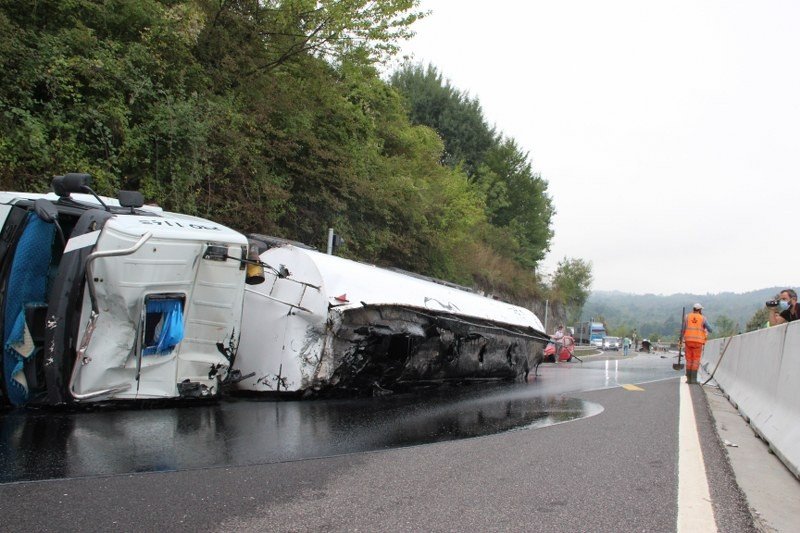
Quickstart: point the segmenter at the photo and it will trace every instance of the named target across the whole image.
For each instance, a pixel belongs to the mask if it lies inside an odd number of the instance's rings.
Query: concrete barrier
[[[714,371],[714,378],[721,389],[758,434],[769,444],[770,448],[786,465],[795,476],[800,478],[800,321],[735,336],[731,339],[713,339],[706,344],[701,363],[701,369],[706,376]]]

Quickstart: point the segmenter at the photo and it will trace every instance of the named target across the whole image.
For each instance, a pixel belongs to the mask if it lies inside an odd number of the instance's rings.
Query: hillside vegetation
[[[591,293],[583,309],[582,318],[587,321],[591,317],[603,319],[612,335],[630,335],[631,330],[636,329],[640,338],[662,338],[677,339],[683,307],[689,313],[693,304],[699,302],[704,306],[703,312],[715,330],[714,336],[723,336],[746,331],[748,324],[757,312],[763,312],[765,301],[773,298],[783,287],[773,287],[739,294],[727,292],[716,294],[697,295],[693,294],[675,294],[667,296],[648,294],[643,295],[631,294],[614,291],[596,291]],[[766,319],[766,314],[756,322],[756,326],[763,324]]]
[[[435,69],[406,65],[389,82],[381,79],[376,68],[392,56],[420,16],[416,0],[225,1],[213,0],[41,0],[33,3],[0,1],[0,65],[4,74],[0,89],[0,187],[7,190],[47,191],[53,175],[76,171],[93,174],[97,192],[115,196],[117,189],[137,189],[166,209],[207,217],[244,232],[266,233],[323,247],[329,226],[346,239],[340,255],[373,263],[389,265],[470,285],[520,301],[546,297],[558,303],[570,300],[574,280],[551,289],[532,275],[551,245],[553,207],[544,178],[532,172],[528,153],[486,123],[478,102],[451,87]],[[590,271],[577,284],[585,289],[591,281]]]

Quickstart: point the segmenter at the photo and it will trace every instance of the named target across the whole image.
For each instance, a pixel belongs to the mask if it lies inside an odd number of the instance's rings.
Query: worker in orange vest
[[[712,330],[702,313],[703,306],[699,303],[694,304],[692,312],[687,316],[682,326],[681,334],[685,344],[686,350],[686,375],[688,384],[697,384],[697,373],[699,366],[703,348],[708,335]]]

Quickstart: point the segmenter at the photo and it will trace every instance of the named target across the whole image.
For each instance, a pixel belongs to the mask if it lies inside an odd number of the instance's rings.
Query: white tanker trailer
[[[261,262],[268,266],[265,283],[246,287],[241,339],[235,366],[245,377],[234,386],[243,391],[304,393],[346,391],[378,394],[400,387],[433,382],[501,379],[522,380],[539,365],[544,344],[549,340],[539,319],[527,309],[482,296],[461,287],[406,273],[377,267],[321,253],[303,246],[259,235],[249,235],[251,246],[258,246]]]
[[[54,194],[0,192],[0,327],[3,333],[3,358],[0,403],[57,405],[78,402],[215,397],[229,374],[239,338],[248,245],[244,235],[213,222],[144,205],[139,192],[121,191],[119,200],[98,197],[89,189],[90,176],[83,174],[69,174],[53,179]]]
[[[540,320],[528,310],[479,295],[450,284],[323,254],[301,246],[257,235],[250,238],[214,222],[145,205],[140,193],[121,190],[119,199],[98,197],[89,187],[89,175],[69,174],[53,179],[53,193],[0,192],[0,330],[4,336],[0,372],[0,405],[56,405],[93,402],[217,397],[225,384],[244,391],[305,393],[336,391],[379,393],[414,384],[454,380],[523,379],[538,365],[546,338]],[[265,275],[260,264],[273,267]]]

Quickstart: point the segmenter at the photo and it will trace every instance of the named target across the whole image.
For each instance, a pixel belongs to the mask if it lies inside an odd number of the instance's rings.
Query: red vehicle
[[[558,340],[548,343],[544,350],[544,361],[549,362],[556,362],[556,352],[558,349],[558,361],[570,361],[574,355],[574,339],[570,336],[565,336]]]

